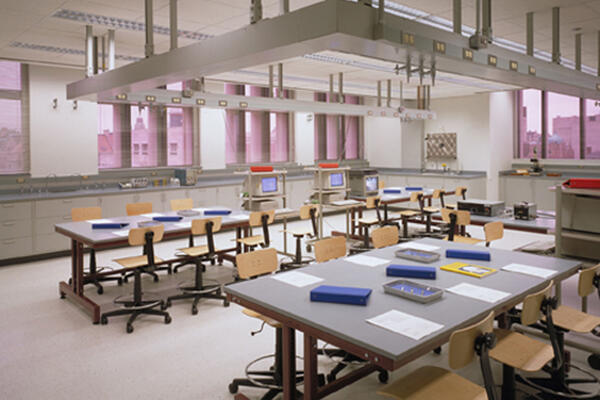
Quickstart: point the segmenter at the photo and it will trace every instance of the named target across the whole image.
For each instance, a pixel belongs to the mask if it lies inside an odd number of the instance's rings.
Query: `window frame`
[[[0,99],[7,100],[20,101],[20,120],[21,136],[24,142],[23,161],[22,169],[18,171],[0,171],[0,176],[11,176],[29,174],[31,165],[30,156],[30,147],[29,110],[29,69],[27,63],[14,62],[20,65],[20,90],[12,89],[4,89],[0,88]],[[0,61],[13,62],[8,60],[0,60]]]

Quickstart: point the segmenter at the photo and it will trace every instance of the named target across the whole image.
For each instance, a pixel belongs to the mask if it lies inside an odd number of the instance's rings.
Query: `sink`
[[[61,193],[74,192],[78,190],[79,189],[73,188],[52,188],[47,190],[48,193]]]

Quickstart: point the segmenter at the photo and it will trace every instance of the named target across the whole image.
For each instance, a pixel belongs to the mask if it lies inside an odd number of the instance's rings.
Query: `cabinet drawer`
[[[32,224],[30,218],[25,220],[7,220],[0,222],[0,239],[7,239],[28,237],[32,237]]]
[[[133,196],[133,202],[149,202],[153,204],[153,212],[162,212],[166,211],[164,208],[163,196],[164,197],[162,192],[142,192],[140,193],[135,193]],[[125,210],[125,205],[123,205],[123,210]],[[166,209],[170,211],[170,206]],[[125,215],[124,211],[121,215]]]
[[[45,235],[36,235],[34,238],[34,247],[33,252],[36,254],[40,254],[63,250],[67,250],[70,249],[70,240],[65,236],[61,235],[57,233]]]
[[[29,256],[32,254],[32,237],[23,237],[25,238],[4,239],[0,240],[0,258],[4,259]]]
[[[598,212],[600,205],[600,199],[596,197],[587,197],[575,195],[563,195],[562,200],[562,226],[565,228],[581,231],[591,232],[600,234],[600,212]]]
[[[66,216],[58,217],[36,218],[33,223],[33,228],[36,236],[39,235],[44,235],[51,234],[55,232],[54,227],[55,224],[68,222],[71,221],[70,215],[64,215]]]
[[[12,203],[0,203],[0,221],[10,220],[31,219],[32,202],[14,202]]]
[[[46,217],[57,217],[66,215],[70,215],[72,208],[81,207],[87,207],[98,206],[98,202],[97,198],[88,197],[90,198],[70,198],[51,200],[37,201],[35,204],[35,218]]]

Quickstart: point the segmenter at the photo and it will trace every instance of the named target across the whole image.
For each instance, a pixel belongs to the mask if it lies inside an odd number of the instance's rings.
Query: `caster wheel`
[[[389,378],[389,375],[387,371],[380,371],[378,375],[378,378],[379,382],[384,384],[388,382]]]
[[[158,276],[155,276],[153,280],[154,282],[158,282],[159,280]]]
[[[170,316],[171,315],[166,315],[164,319],[165,324],[170,324],[172,320]]]
[[[238,385],[234,383],[230,383],[228,386],[228,389],[231,394],[236,394],[238,391]]]
[[[173,272],[170,266],[167,271],[168,273],[168,275],[172,275],[172,271]]]
[[[442,348],[441,347],[437,347],[437,348],[433,350],[434,353],[438,355],[440,355],[442,351]]]
[[[70,285],[72,285],[72,278],[69,278],[68,283]]]
[[[167,308],[171,307],[172,303],[171,300],[167,300],[165,304],[166,308]]]
[[[588,363],[592,368],[596,370],[600,370],[600,355],[598,354],[591,354],[588,358]]]
[[[132,333],[134,330],[133,325],[128,323],[126,327],[127,334],[128,333]]]
[[[230,303],[229,300],[224,300],[223,305],[225,307],[229,307]]]
[[[97,291],[98,295],[102,295],[104,291],[103,292],[103,287],[98,287]]]
[[[306,248],[306,252],[308,253],[312,252],[312,247],[311,245],[307,245]]]
[[[108,320],[106,316],[101,316],[101,317],[100,321],[102,325],[106,325],[108,322]]]
[[[192,306],[192,315],[197,315],[198,313],[198,308],[196,306]]]
[[[118,286],[122,286],[123,282],[123,280],[119,278],[117,281]]]
[[[326,378],[328,383],[330,383],[334,381],[335,381],[336,377],[336,375],[331,373],[326,376]]]
[[[163,311],[167,309],[170,305],[168,302],[163,302],[160,307]]]
[[[60,297],[61,299],[65,299],[66,297],[67,296],[63,293],[60,293]]]
[[[318,386],[324,386],[325,384],[325,376],[323,374],[319,374],[318,377]]]
[[[123,283],[128,283],[128,278],[126,277],[125,276],[122,280]]]

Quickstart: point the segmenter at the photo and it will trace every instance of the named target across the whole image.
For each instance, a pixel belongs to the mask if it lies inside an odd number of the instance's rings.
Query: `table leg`
[[[240,241],[238,240],[242,238],[242,229],[241,227],[237,227],[236,230],[236,254],[240,254],[242,251],[242,246]]]
[[[283,400],[294,400],[296,396],[296,377],[295,354],[295,331],[294,329],[284,325],[282,328],[282,335],[283,369],[282,373],[283,391]]]
[[[356,212],[356,208],[354,207],[352,207],[351,212],[351,235],[353,235],[355,234],[355,230]]]
[[[350,209],[346,208],[346,239],[348,239],[350,235]]]
[[[384,203],[384,224],[387,224],[388,220],[388,204],[386,203]]]
[[[308,400],[317,398],[318,386],[318,375],[317,352],[317,339],[305,332],[304,335],[304,399]]]
[[[501,391],[501,400],[515,400],[515,373],[514,368],[503,364],[503,379]]]

